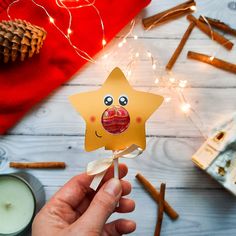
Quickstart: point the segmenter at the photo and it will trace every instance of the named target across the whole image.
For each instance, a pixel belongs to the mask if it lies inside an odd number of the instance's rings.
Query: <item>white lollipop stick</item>
[[[119,178],[119,162],[117,157],[115,160],[114,158],[114,178],[120,179]]]
[[[117,159],[114,159],[113,164],[114,162],[114,178],[119,179],[119,158],[115,158]],[[119,207],[119,203],[118,201],[117,207]]]

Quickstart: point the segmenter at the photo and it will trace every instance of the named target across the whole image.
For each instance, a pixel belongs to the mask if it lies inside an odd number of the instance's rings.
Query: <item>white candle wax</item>
[[[0,235],[16,235],[27,227],[31,221],[34,214],[35,208],[35,200],[32,192],[26,183],[16,177],[8,175],[0,175]]]

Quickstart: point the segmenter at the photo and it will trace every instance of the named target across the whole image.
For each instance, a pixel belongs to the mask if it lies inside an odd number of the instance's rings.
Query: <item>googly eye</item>
[[[108,106],[112,105],[113,101],[113,97],[110,95],[106,95],[104,98],[104,103],[107,107]]]
[[[122,106],[126,106],[128,103],[128,97],[125,95],[121,95],[119,98],[119,104]]]

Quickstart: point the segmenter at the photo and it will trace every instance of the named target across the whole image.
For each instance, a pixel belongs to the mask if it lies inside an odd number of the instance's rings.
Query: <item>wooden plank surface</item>
[[[205,174],[193,165],[190,159],[193,152],[198,148],[202,141],[202,138],[169,138],[153,137],[147,139],[147,148],[141,156],[134,160],[129,160],[123,159],[120,161],[128,164],[129,168],[129,175],[128,177],[135,187],[137,187],[136,183],[134,179],[135,174],[139,171],[149,178],[152,183],[157,186],[163,181],[167,182],[168,187],[175,188],[179,188],[183,187],[183,182],[185,188],[214,188],[219,188],[219,186]],[[27,171],[38,177],[44,186],[60,186],[73,176],[84,171],[87,164],[91,161],[109,156],[111,152],[105,152],[101,149],[95,152],[86,153],[83,146],[84,138],[75,136],[21,136],[13,135],[2,138],[0,146],[0,156],[9,158],[10,160],[15,161],[64,161],[68,164],[66,170],[55,170],[51,171],[39,170]],[[9,171],[8,168],[4,168],[4,171]]]
[[[214,236],[227,234],[229,236],[236,234],[236,199],[206,174],[193,165],[191,161],[191,156],[198,148],[204,140],[201,133],[193,124],[179,109],[180,104],[177,95],[169,90],[154,83],[156,76],[163,76],[167,79],[169,75],[164,73],[160,75],[160,68],[165,66],[186,29],[189,24],[184,17],[164,25],[145,33],[140,23],[136,25],[133,33],[139,36],[139,41],[129,37],[124,47],[118,48],[119,37],[129,31],[130,25],[121,31],[105,50],[96,57],[98,64],[88,64],[74,77],[36,107],[15,127],[4,136],[0,137],[0,158],[13,161],[66,161],[67,169],[50,171],[36,170],[27,171],[39,178],[45,188],[47,200],[51,197],[63,184],[73,176],[84,171],[88,162],[111,155],[101,149],[90,153],[86,153],[83,146],[85,125],[83,120],[74,110],[68,102],[68,96],[75,93],[99,88],[113,67],[120,66],[126,74],[132,48],[141,55],[135,63],[129,81],[137,89],[157,93],[167,96],[172,95],[172,101],[163,105],[149,120],[146,127],[147,133],[147,148],[141,156],[134,160],[121,160],[129,166],[129,173],[127,177],[134,187],[131,197],[136,200],[136,210],[127,216],[137,221],[137,231],[131,235],[153,235],[155,226],[157,211],[156,205],[135,179],[135,173],[140,172],[145,176],[157,187],[163,182],[167,183],[166,198],[180,214],[180,219],[174,223],[165,216],[163,226],[162,235]],[[184,93],[199,117],[191,116],[205,135],[213,124],[236,110],[236,75],[216,69],[199,62],[188,60],[186,56],[188,50],[212,55],[217,51],[217,57],[235,63],[236,51],[228,52],[201,33],[198,29],[194,30],[173,70],[174,75],[177,79],[188,80],[187,88]],[[196,0],[198,9],[195,15],[203,14],[226,22],[235,27],[236,11],[228,9],[229,0]],[[183,0],[154,0],[137,18],[137,23],[144,16],[148,16],[174,6]],[[146,50],[150,50],[158,63],[157,74],[153,73],[150,61],[146,54]],[[0,168],[1,173],[13,172],[3,163]],[[108,54],[113,51],[106,61],[102,58],[104,54]],[[235,44],[236,38],[229,37]]]
[[[69,95],[84,91],[94,90],[98,88],[97,86],[66,86],[48,99],[46,103],[43,103],[36,108],[29,115],[12,130],[9,132],[12,134],[26,134],[35,135],[39,134],[44,135],[54,134],[61,135],[84,135],[85,124],[81,116],[75,112],[68,100]],[[200,126],[203,131],[207,133],[208,129],[216,122],[222,119],[227,114],[231,114],[236,108],[236,94],[234,88],[189,88],[185,90],[185,96],[190,102],[192,106],[200,116],[200,120],[196,118],[196,123]],[[187,119],[180,109],[180,105],[178,98],[175,93],[172,93],[173,99],[171,103],[164,103],[157,112],[154,113],[147,123],[146,127],[147,135],[177,136],[198,137],[201,135],[194,125]],[[137,89],[165,95],[170,93],[170,90],[161,88],[147,86],[138,88]],[[204,127],[201,127],[201,120],[204,124]]]

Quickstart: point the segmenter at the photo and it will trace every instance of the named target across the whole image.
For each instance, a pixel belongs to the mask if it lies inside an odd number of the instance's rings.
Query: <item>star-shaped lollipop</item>
[[[145,122],[151,115],[161,104],[163,101],[163,97],[155,94],[134,90],[131,86],[123,73],[119,68],[115,68],[111,73],[100,89],[94,91],[72,95],[69,99],[75,108],[82,116],[86,122],[85,147],[86,151],[91,151],[103,147],[110,150],[121,150],[133,144],[135,144],[144,149],[146,145],[145,130]]]
[[[71,96],[70,101],[75,108],[82,116],[86,122],[85,147],[86,151],[91,151],[103,147],[116,153],[112,158],[102,162],[98,161],[93,162],[89,169],[93,169],[88,173],[92,174],[96,174],[106,170],[112,163],[120,157],[128,154],[136,149],[144,150],[146,146],[145,129],[145,123],[154,111],[160,106],[163,101],[163,97],[155,94],[134,90],[131,86],[123,73],[119,68],[115,68],[99,90],[77,94]],[[98,172],[94,171],[99,168]],[[116,152],[120,150],[120,154]]]

